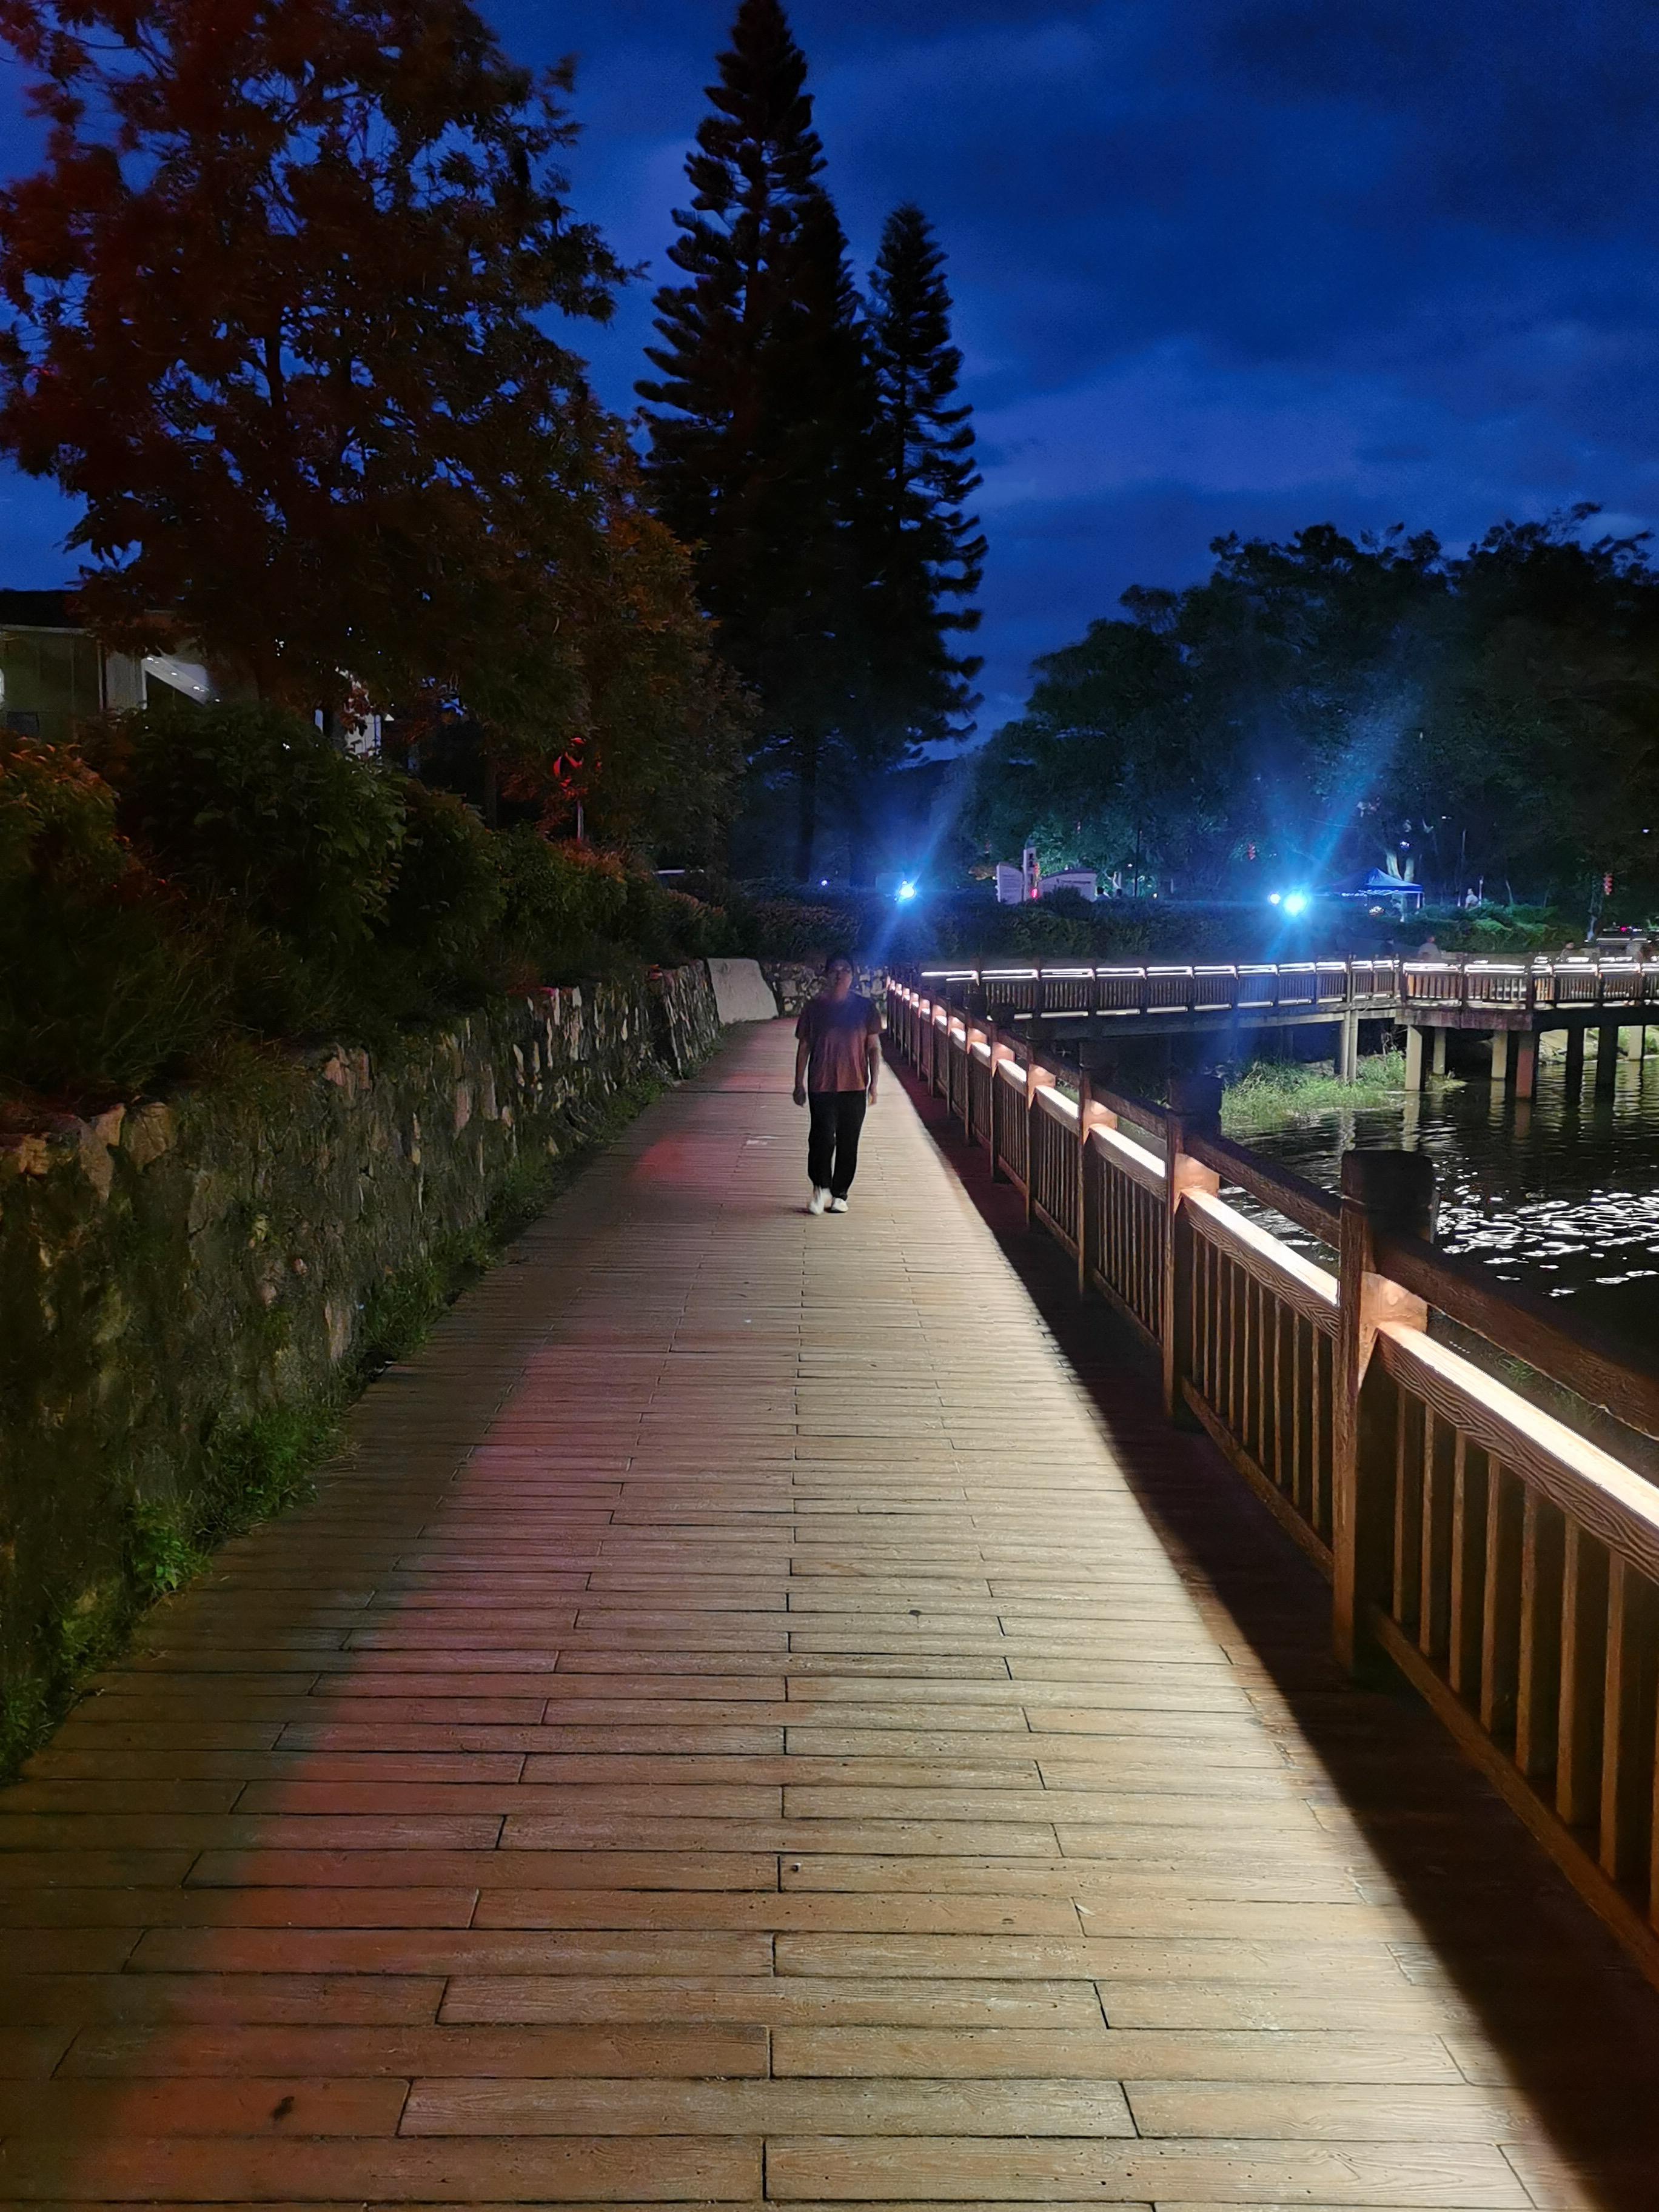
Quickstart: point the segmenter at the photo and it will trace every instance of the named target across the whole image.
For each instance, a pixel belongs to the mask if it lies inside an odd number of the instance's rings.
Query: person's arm
[[[868,1099],[872,1104],[877,1098],[879,1071],[883,1064],[878,1018],[872,1008],[872,1025],[866,1034],[866,1085]]]
[[[802,1036],[798,1038],[793,1092],[794,1103],[803,1106],[807,1101],[806,1081],[811,1047],[808,1037]]]

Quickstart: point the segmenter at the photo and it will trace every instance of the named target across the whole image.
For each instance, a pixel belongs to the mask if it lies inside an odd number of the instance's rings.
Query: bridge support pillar
[[[1412,1025],[1407,1027],[1406,1034],[1406,1061],[1405,1088],[1409,1094],[1421,1092],[1424,1079],[1425,1031],[1420,1026]]]
[[[1493,1031],[1491,1041],[1491,1079],[1494,1088],[1502,1088],[1507,1081],[1510,1057],[1510,1033],[1506,1029]]]
[[[1432,1046],[1431,1073],[1437,1077],[1444,1077],[1447,1072],[1448,1043],[1449,1031],[1442,1026],[1431,1030]]]
[[[1339,1025],[1336,1060],[1336,1075],[1339,1081],[1351,1084],[1357,1080],[1358,1055],[1359,1018],[1357,1012],[1351,1012],[1344,1015]]]
[[[1610,1091],[1615,1087],[1620,1046],[1620,1030],[1616,1024],[1603,1024],[1597,1030],[1597,1054],[1595,1088],[1598,1096]]]
[[[1423,1302],[1381,1274],[1377,1243],[1389,1234],[1431,1240],[1436,1212],[1433,1162],[1420,1152],[1347,1152],[1341,1161],[1339,1328],[1333,1364],[1333,1628],[1336,1657],[1349,1672],[1362,1670],[1371,1656],[1369,1608],[1388,1600],[1391,1579],[1396,1462],[1395,1400],[1381,1370],[1370,1371],[1377,1330],[1383,1322],[1425,1329],[1428,1312]]]
[[[1583,1024],[1575,1024],[1568,1030],[1565,1056],[1565,1084],[1567,1101],[1571,1104],[1577,1104],[1582,1093],[1585,1060],[1585,1031]]]
[[[1516,1032],[1513,1060],[1513,1083],[1514,1095],[1517,1102],[1531,1101],[1534,1096],[1538,1039],[1535,1031]]]

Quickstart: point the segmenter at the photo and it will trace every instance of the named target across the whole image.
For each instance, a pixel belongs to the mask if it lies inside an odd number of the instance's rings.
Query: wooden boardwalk
[[[0,2199],[8,2203],[938,2205],[1646,2209],[1659,2205],[1659,2002],[1415,1707],[1343,1686],[1324,1660],[1323,1590],[1209,1448],[1164,1429],[1136,1355],[1100,1312],[1044,1301],[1064,1261],[1012,1231],[1001,1198],[963,1182],[890,1077],[846,1218],[804,1216],[803,1121],[786,1095],[793,1045],[785,1027],[744,1034],[702,1079],[656,1105],[357,1412],[353,1449],[313,1508],[231,1547],[203,1583],[167,1606],[0,1805]]]

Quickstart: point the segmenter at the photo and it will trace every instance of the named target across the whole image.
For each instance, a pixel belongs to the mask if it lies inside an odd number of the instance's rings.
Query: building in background
[[[1098,897],[1098,878],[1096,872],[1073,868],[1044,876],[1035,846],[1026,846],[1020,865],[998,863],[995,878],[997,900],[1001,904],[1019,904],[1069,890],[1075,892],[1092,904]]]
[[[198,707],[210,702],[220,694],[205,665],[171,655],[136,656],[106,651],[74,619],[69,592],[0,590],[0,719],[7,729],[56,742],[66,741],[76,723],[97,714],[156,706]]]

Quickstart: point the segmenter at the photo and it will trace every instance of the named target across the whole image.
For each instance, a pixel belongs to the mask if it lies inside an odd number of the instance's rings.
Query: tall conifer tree
[[[659,513],[693,548],[701,599],[720,624],[720,650],[760,698],[759,763],[788,772],[797,796],[796,873],[809,870],[825,767],[842,741],[868,662],[857,516],[872,405],[857,303],[840,224],[819,180],[823,165],[802,56],[778,0],[742,0],[686,172],[694,193],[669,256],[689,282],[660,289],[655,301],[660,343],[647,351],[659,376],[637,387],[649,404],[653,476]]]
[[[902,759],[912,746],[957,735],[977,702],[970,685],[983,660],[958,650],[958,640],[978,627],[980,613],[970,603],[982,576],[987,543],[966,504],[981,481],[974,463],[970,408],[957,400],[962,355],[951,339],[951,303],[940,249],[923,210],[908,203],[888,216],[872,278],[868,339],[875,389],[875,470],[870,495],[874,636],[869,718],[865,742],[873,768]]]

